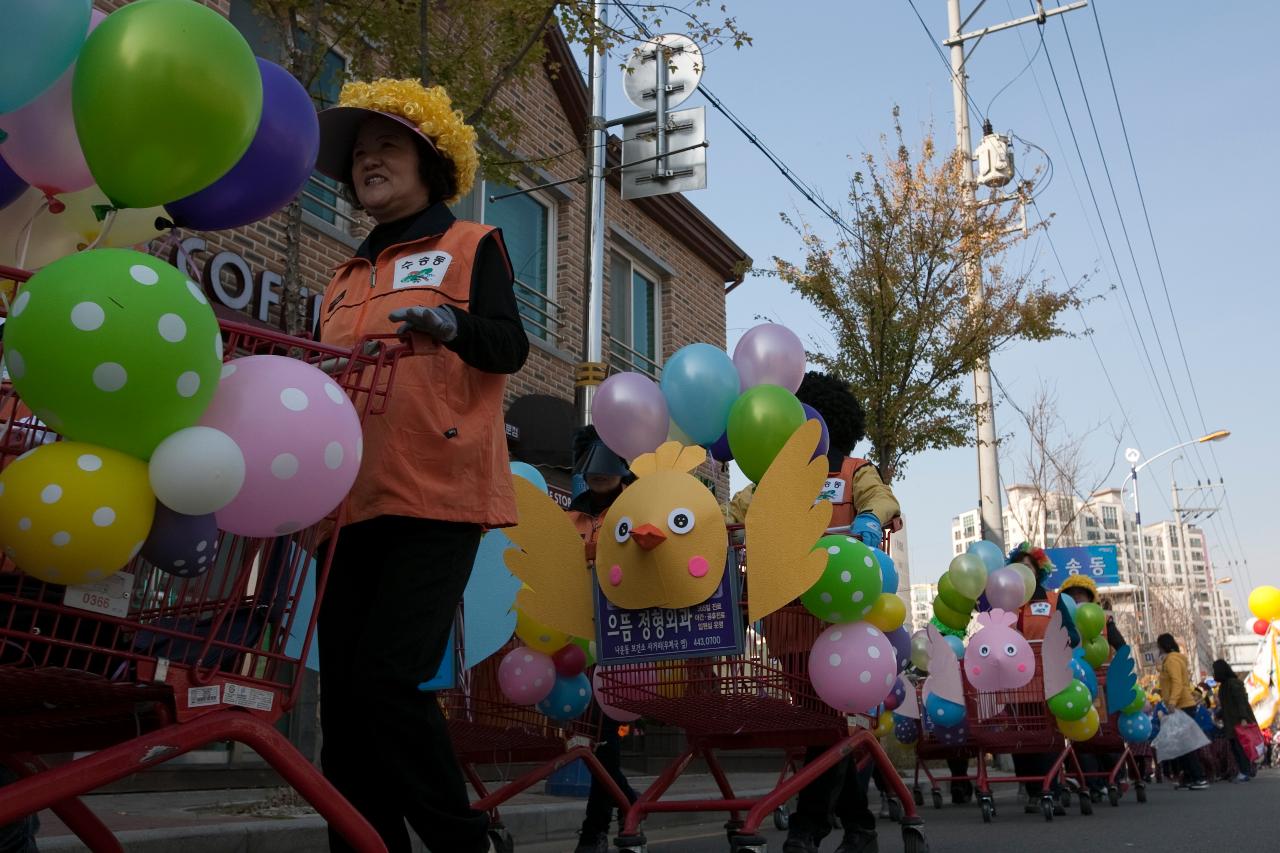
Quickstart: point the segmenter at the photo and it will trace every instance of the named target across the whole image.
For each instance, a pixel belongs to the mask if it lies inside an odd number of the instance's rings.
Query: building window
[[[1090,530],[1091,531],[1087,531],[1086,537],[1088,541],[1100,541],[1100,536],[1098,532]]]
[[[634,370],[656,377],[659,371],[660,334],[658,278],[622,253],[613,252],[610,274],[611,299],[610,306],[611,366],[620,370]]]
[[[481,187],[481,221],[500,228],[512,263],[518,306],[527,334],[547,342],[556,339],[557,315],[551,272],[554,268],[555,226],[555,208],[531,193],[510,196],[490,203],[487,198],[515,192],[515,188],[485,181]]]
[[[962,538],[961,530],[957,528],[953,533],[953,538],[958,541]]]
[[[262,57],[287,67],[284,47],[279,31],[255,10],[253,0],[230,0],[229,20],[245,38],[257,56]],[[313,173],[302,193],[301,200],[304,211],[329,224],[349,233],[354,220],[350,206],[340,196],[341,183],[318,173]],[[346,77],[347,60],[333,49],[328,49],[321,61],[321,66],[308,89],[318,110],[335,106]],[[304,52],[313,49],[309,33],[298,29],[293,36],[299,48]]]
[[[960,555],[963,551],[963,545],[956,545],[954,550],[956,555]]]
[[[964,535],[965,539],[974,537],[976,534],[976,527],[972,524],[966,524],[964,531]]]

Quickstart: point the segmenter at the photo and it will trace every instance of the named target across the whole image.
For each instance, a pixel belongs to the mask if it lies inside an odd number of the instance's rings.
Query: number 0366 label
[[[66,606],[117,617],[128,616],[130,599],[135,577],[127,572],[118,572],[100,582],[66,587],[63,602]]]

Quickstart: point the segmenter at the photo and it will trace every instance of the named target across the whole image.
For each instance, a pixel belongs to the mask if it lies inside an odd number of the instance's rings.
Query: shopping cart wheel
[[[943,807],[943,798],[940,789],[934,788],[931,792],[933,808],[940,809]]]
[[[1109,802],[1112,807],[1118,807],[1120,800],[1120,792],[1117,786],[1113,785],[1109,785],[1107,788],[1107,797]]]
[[[623,836],[618,836],[614,842],[617,849],[618,853],[647,853],[647,838],[642,834],[637,835]]]
[[[1040,806],[1041,812],[1046,821],[1052,821],[1054,814],[1054,801],[1052,797],[1046,795],[1041,799]]]
[[[768,849],[768,840],[760,836],[752,835],[737,835],[730,838],[730,850],[734,853],[767,853]]]
[[[1091,798],[1087,796],[1078,797],[1079,801],[1080,811],[1081,815],[1088,816],[1093,814],[1093,804]]]
[[[896,797],[891,796],[887,798],[889,815],[889,819],[894,822],[901,822],[904,811],[901,801]]]
[[[1135,795],[1137,803],[1147,803],[1147,796],[1144,784],[1138,784],[1136,787]]]
[[[991,799],[985,798],[981,798],[980,802],[982,814],[983,823],[990,823],[995,815],[995,808],[994,803]]]
[[[928,853],[929,847],[927,840],[920,825],[904,825],[902,831],[904,853]]]
[[[778,807],[773,814],[773,822],[776,829],[780,831],[785,831],[789,828],[790,822],[790,812],[787,806],[783,805]]]
[[[920,806],[924,806],[924,800],[923,793],[920,787],[918,785],[913,787],[912,791],[912,795],[915,805]]]

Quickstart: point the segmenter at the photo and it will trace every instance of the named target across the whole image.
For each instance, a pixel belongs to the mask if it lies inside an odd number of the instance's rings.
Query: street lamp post
[[[1131,466],[1129,477],[1133,480],[1133,489],[1136,525],[1138,533],[1138,569],[1143,602],[1143,636],[1145,641],[1151,642],[1151,625],[1149,593],[1145,556],[1145,548],[1140,507],[1138,473],[1148,465],[1167,454],[1194,444],[1222,440],[1230,435],[1229,430],[1217,430],[1201,437],[1172,446],[1139,463],[1141,452],[1135,448],[1126,449],[1125,457]]]

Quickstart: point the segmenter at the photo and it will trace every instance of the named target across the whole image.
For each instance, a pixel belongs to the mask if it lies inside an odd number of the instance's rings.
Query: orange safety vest
[[[851,524],[859,509],[854,506],[852,496],[853,476],[864,467],[871,464],[867,459],[846,457],[839,472],[830,472],[821,496],[831,501],[833,509],[830,527],[846,527]]]
[[[1048,625],[1053,613],[1057,608],[1060,592],[1048,590],[1046,600],[1030,601],[1019,610],[1017,628],[1026,640],[1042,640],[1046,634]]]
[[[348,524],[386,514],[501,527],[515,525],[517,517],[505,438],[503,400],[507,377],[471,368],[455,353],[424,335],[414,335],[416,353],[398,363],[385,412],[364,421],[364,453],[360,473],[350,495]],[[355,256],[338,267],[325,292],[320,327],[321,342],[352,348],[362,336],[395,333],[399,325],[387,318],[398,307],[449,305],[464,312],[469,305],[473,268],[480,243],[496,229],[478,223],[456,220],[443,233],[387,247],[373,263]]]

